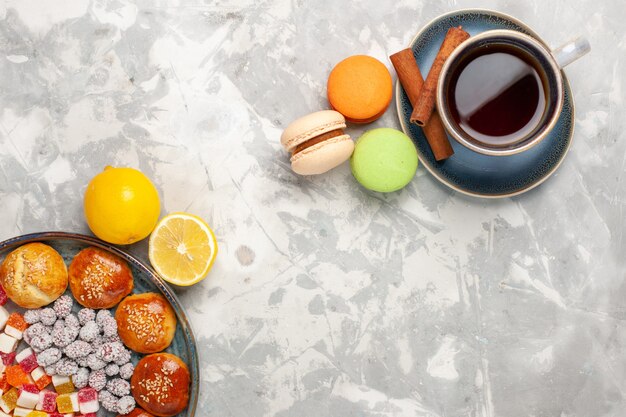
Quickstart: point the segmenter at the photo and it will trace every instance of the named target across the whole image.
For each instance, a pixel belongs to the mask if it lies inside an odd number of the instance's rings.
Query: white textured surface
[[[163,212],[186,210],[205,217],[217,233],[221,254],[208,280],[180,294],[197,332],[202,370],[201,404],[197,416],[261,416],[596,417],[623,416],[626,405],[626,320],[625,251],[626,148],[624,90],[626,67],[626,7],[621,0],[495,1],[206,1],[4,0],[0,10],[0,239],[42,230],[88,231],[82,216],[82,194],[89,179],[108,164],[136,166],[155,180],[163,199]],[[591,39],[592,53],[567,69],[577,105],[576,130],[572,151],[554,177],[525,195],[499,201],[482,201],[461,196],[438,184],[422,167],[408,188],[388,196],[365,192],[352,178],[347,164],[325,175],[307,178],[294,176],[278,140],[283,128],[302,114],[327,107],[324,86],[332,65],[350,54],[367,53],[382,60],[408,43],[416,31],[437,14],[464,7],[486,7],[509,13],[524,21],[553,45],[582,33]],[[348,129],[354,137],[373,127],[399,127],[393,107],[380,120],[368,126]],[[145,242],[130,249],[145,257]]]

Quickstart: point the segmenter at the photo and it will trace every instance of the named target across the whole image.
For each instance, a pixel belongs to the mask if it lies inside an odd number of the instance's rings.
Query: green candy
[[[418,164],[418,158],[415,146],[409,137],[396,129],[386,128],[379,128],[364,133],[357,141],[354,152],[350,160],[352,172],[357,181],[364,187],[371,190],[381,192],[393,192],[406,186],[414,177]]]

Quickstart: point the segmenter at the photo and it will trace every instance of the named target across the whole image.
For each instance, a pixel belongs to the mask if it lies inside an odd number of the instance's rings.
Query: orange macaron
[[[347,58],[337,64],[330,73],[327,85],[327,93],[329,102],[333,109],[343,114],[347,121],[354,123],[367,123],[372,122],[382,116],[391,102],[392,96],[392,79],[388,69],[383,63],[372,57],[364,55],[356,55]]]

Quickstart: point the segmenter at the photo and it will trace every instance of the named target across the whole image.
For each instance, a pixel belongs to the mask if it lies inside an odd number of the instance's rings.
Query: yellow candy
[[[48,413],[41,411],[31,411],[25,416],[28,417],[48,417]]]
[[[71,394],[62,394],[58,396],[56,400],[57,404],[58,412],[62,414],[70,413],[74,412],[74,408],[72,403]]]
[[[19,393],[17,388],[13,387],[3,395],[2,396],[2,400],[4,404],[9,410],[9,411],[13,410],[16,406]]]
[[[56,392],[59,394],[68,394],[74,392],[75,388],[72,382],[70,377],[56,375],[52,377],[52,382]]]
[[[72,382],[71,381],[65,383],[54,386],[55,389],[58,394],[70,394],[70,393],[74,392],[75,388]]]

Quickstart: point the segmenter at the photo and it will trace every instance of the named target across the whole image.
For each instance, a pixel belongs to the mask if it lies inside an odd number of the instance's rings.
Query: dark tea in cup
[[[458,126],[470,136],[483,143],[498,146],[514,143],[530,135],[541,124],[546,107],[545,76],[537,65],[536,60],[520,48],[504,44],[495,44],[487,48],[477,48],[467,55],[451,72],[447,100],[451,116]]]
[[[483,154],[497,156],[513,155],[531,148],[544,139],[557,123],[563,107],[564,83],[561,68],[589,51],[589,43],[583,38],[579,38],[551,51],[541,41],[521,32],[509,30],[490,30],[471,37],[460,44],[450,55],[442,67],[438,79],[436,97],[439,115],[448,134],[465,147]]]

